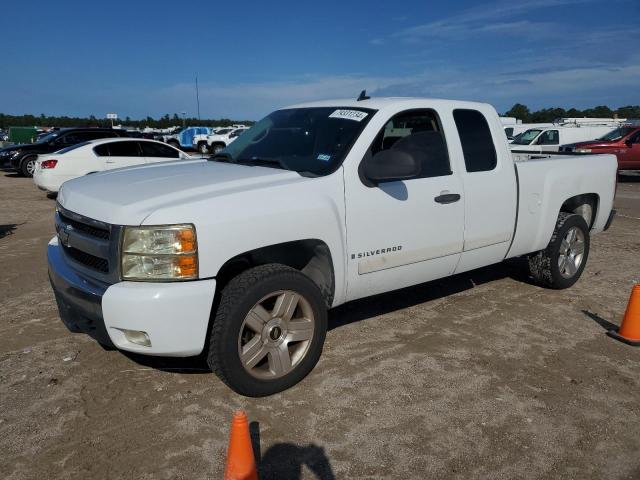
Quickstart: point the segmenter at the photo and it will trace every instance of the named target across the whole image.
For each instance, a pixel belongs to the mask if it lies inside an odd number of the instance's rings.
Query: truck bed
[[[554,152],[545,154],[513,153],[513,157],[518,185],[518,205],[516,227],[513,241],[507,257],[510,258],[545,248],[553,232],[558,213],[567,199],[579,195],[595,195],[597,202],[595,216],[590,229],[595,233],[603,230],[613,205],[613,200],[617,175],[617,161],[615,155],[590,155],[558,154]]]

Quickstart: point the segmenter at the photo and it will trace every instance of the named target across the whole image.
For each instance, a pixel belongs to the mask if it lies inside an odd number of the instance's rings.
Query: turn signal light
[[[44,169],[50,169],[55,168],[58,162],[57,160],[53,159],[49,160],[45,160],[40,163],[41,168]]]
[[[197,277],[198,273],[198,268],[197,257],[194,255],[186,255],[177,257],[178,263],[177,268],[179,272],[177,276],[184,278],[193,278]]]

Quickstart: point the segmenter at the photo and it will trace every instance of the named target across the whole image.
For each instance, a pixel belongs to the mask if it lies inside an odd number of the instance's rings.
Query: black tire
[[[211,145],[210,150],[212,154],[216,154],[220,151],[225,148],[225,145],[223,144],[218,144],[220,143]]]
[[[213,372],[226,384],[237,393],[251,397],[267,396],[288,389],[302,380],[314,367],[320,358],[327,330],[327,310],[320,291],[313,281],[297,270],[280,264],[270,264],[252,268],[233,278],[222,290],[219,304],[211,330],[210,345],[207,361]],[[277,378],[269,379],[256,378],[246,370],[240,358],[239,341],[243,324],[248,313],[266,296],[284,290],[290,290],[302,296],[308,303],[313,313],[315,321],[313,334],[303,355],[291,371]]]
[[[168,141],[167,144],[177,149],[181,150],[181,147],[179,143],[175,141]]]
[[[564,289],[572,286],[580,277],[586,265],[589,253],[590,243],[589,228],[582,216],[576,214],[561,212],[559,216],[551,239],[546,249],[529,256],[528,260],[530,273],[536,283],[547,288]],[[578,267],[574,273],[567,277],[567,273],[562,274],[560,264],[562,243],[569,231],[574,228],[580,229],[584,238],[582,258]]]
[[[198,145],[198,152],[202,154],[206,154],[209,152],[209,148],[206,142],[200,142]]]
[[[37,159],[37,155],[30,155],[32,156],[27,156],[21,160],[19,169],[19,173],[23,176],[29,178],[33,176],[33,169],[29,171],[30,166],[35,167],[35,163]]]

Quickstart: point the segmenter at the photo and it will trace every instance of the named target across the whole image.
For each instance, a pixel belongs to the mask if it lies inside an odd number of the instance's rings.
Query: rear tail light
[[[58,162],[58,161],[53,159],[51,160],[45,160],[40,163],[42,169],[50,169],[55,168]]]

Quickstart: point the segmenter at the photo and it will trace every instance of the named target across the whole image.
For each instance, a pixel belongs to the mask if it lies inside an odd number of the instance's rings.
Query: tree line
[[[0,128],[6,128],[14,126],[45,127],[111,127],[111,121],[109,119],[97,118],[93,115],[88,117],[53,116],[48,116],[44,114],[37,116],[25,114],[26,115],[11,115],[0,113]],[[172,116],[168,114],[156,119],[152,117],[148,116],[142,119],[132,119],[128,116],[121,119],[114,120],[114,124],[121,124],[128,127],[141,128],[149,127],[154,128],[165,128],[183,125],[183,118],[174,113]],[[247,120],[234,120],[226,118],[216,119],[200,119],[189,117],[184,119],[184,123],[188,126],[206,126],[210,127],[227,126],[234,124],[243,124],[250,125],[255,122]]]
[[[547,123],[552,122],[556,119],[561,118],[588,117],[595,118],[612,118],[616,114],[618,118],[635,119],[640,119],[640,106],[625,106],[612,109],[607,106],[598,106],[582,110],[574,108],[566,109],[558,107],[552,108],[546,108],[532,112],[526,105],[516,103],[512,108],[504,113],[503,116],[511,117],[515,117],[525,123]]]
[[[542,123],[551,122],[557,118],[570,117],[583,117],[610,118],[616,115],[620,118],[635,119],[640,119],[640,106],[626,106],[612,109],[607,106],[598,106],[582,110],[574,108],[566,109],[558,107],[541,109],[533,112],[525,105],[517,103],[502,116],[515,117],[525,123]],[[92,116],[87,117],[49,116],[42,114],[38,116],[30,115],[11,115],[0,113],[0,128],[7,128],[11,126],[62,127],[111,127],[111,120]],[[128,116],[114,122],[128,127],[141,128],[149,127],[154,128],[164,128],[183,125],[183,118],[174,113],[171,117],[168,113],[158,119],[148,116],[142,119],[132,119]],[[199,119],[191,117],[184,119],[186,126],[206,126],[210,127],[227,126],[240,123],[250,125],[255,122],[248,120],[234,120],[226,118],[216,119]]]

